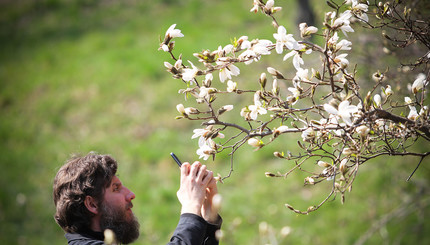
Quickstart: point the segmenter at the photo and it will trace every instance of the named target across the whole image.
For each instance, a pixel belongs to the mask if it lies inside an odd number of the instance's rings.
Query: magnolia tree
[[[299,24],[300,38],[291,35],[276,17],[276,13],[282,10],[272,1],[254,0],[251,12],[260,12],[270,17],[274,28],[273,39],[251,39],[247,36],[240,36],[231,43],[214,50],[206,50],[193,54],[200,64],[195,66],[192,61],[184,62],[182,54],[174,54],[175,43],[172,39],[184,36],[175,24],[168,29],[160,45],[160,50],[168,52],[173,61],[163,63],[173,77],[184,82],[184,89],[179,90],[198,104],[194,107],[185,107],[181,104],[176,105],[180,115],[176,118],[202,121],[202,128],[195,129],[191,138],[198,138],[197,155],[205,160],[226,151],[231,157],[231,171],[224,176],[217,176],[221,181],[231,175],[234,165],[233,155],[240,148],[249,145],[258,150],[277,140],[286,140],[284,134],[300,134],[298,145],[302,150],[298,152],[273,152],[274,157],[294,162],[294,166],[284,173],[264,173],[269,177],[286,177],[294,171],[303,171],[308,175],[304,180],[304,185],[315,185],[324,181],[332,181],[331,190],[319,204],[302,211],[296,209],[290,205],[285,205],[296,213],[306,214],[316,210],[333,196],[340,195],[342,203],[345,192],[350,190],[361,165],[372,159],[384,156],[417,156],[417,164],[410,177],[430,152],[420,152],[410,147],[419,142],[430,142],[429,107],[425,104],[429,77],[430,42],[429,21],[413,11],[417,7],[403,4],[398,1],[391,1],[384,3],[355,0],[341,1],[326,1],[332,11],[325,13],[321,29],[303,23]],[[424,50],[420,57],[407,67],[416,71],[413,79],[402,84],[405,90],[409,81],[409,95],[396,96],[397,91],[391,86],[386,73],[375,71],[371,88],[364,90],[358,80],[357,74],[360,64],[351,65],[348,56],[353,46],[347,35],[359,28],[384,28],[383,34],[392,47],[405,48],[409,45],[417,45]],[[267,67],[251,84],[240,80],[241,69],[246,69],[248,65],[259,61],[269,55],[283,55],[283,62],[274,67]],[[221,104],[226,96],[239,98],[234,101],[248,104],[233,112],[234,105]],[[305,64],[306,55],[315,57]],[[294,71],[290,77],[283,75],[287,71]]]

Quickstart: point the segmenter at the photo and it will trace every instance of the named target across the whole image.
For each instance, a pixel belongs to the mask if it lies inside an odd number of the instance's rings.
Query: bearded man
[[[132,210],[133,206],[132,201],[136,197],[134,193],[124,186],[116,174],[117,170],[117,162],[108,155],[100,155],[91,153],[82,157],[75,157],[66,162],[59,170],[54,180],[53,193],[54,202],[56,207],[55,219],[58,225],[66,232],[65,236],[69,244],[78,245],[90,245],[104,244],[104,231],[112,231],[116,242],[127,244],[136,240],[139,236],[139,224]],[[196,161],[194,164],[184,163],[181,167],[181,184],[177,195],[182,207],[179,223],[171,239],[168,244],[204,244],[208,245],[219,244],[214,234],[220,228],[222,220],[213,210],[212,201],[213,196],[217,194],[216,182],[211,171],[207,170],[205,166]]]

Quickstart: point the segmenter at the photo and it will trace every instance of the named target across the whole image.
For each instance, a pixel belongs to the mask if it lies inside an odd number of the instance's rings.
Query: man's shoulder
[[[67,240],[69,245],[102,245],[105,243],[101,240],[97,240],[96,238],[90,236],[77,233],[66,233],[65,236]]]

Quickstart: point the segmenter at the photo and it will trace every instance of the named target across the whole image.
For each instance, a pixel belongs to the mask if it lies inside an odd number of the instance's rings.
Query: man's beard
[[[104,232],[104,230],[109,229],[113,231],[115,235],[116,241],[121,243],[126,244],[130,243],[136,240],[139,236],[139,228],[140,226],[134,214],[132,215],[131,220],[127,220],[127,215],[126,210],[122,210],[116,209],[102,203],[101,208],[102,213],[100,223],[101,228]]]

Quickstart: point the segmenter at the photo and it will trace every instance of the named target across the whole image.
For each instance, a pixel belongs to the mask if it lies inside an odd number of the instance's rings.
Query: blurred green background
[[[90,150],[112,155],[120,164],[119,175],[124,184],[135,192],[134,210],[141,223],[141,236],[135,244],[166,244],[178,221],[180,207],[175,195],[179,184],[178,169],[168,154],[173,150],[183,161],[196,159],[197,140],[191,140],[192,129],[199,127],[198,122],[175,120],[177,103],[192,104],[176,92],[184,86],[180,81],[172,79],[163,66],[163,61],[171,61],[166,53],[158,51],[159,39],[174,22],[186,37],[176,40],[176,51],[184,54],[183,60],[194,60],[191,53],[228,44],[232,38],[247,35],[251,38],[265,38],[273,40],[270,19],[260,14],[248,13],[252,5],[252,0],[189,0],[139,1],[40,0],[0,1],[0,165],[0,240],[2,244],[66,244],[64,233],[53,220],[52,181],[59,167],[74,153],[87,154]],[[337,199],[309,216],[297,215],[285,208],[285,202],[303,210],[321,201],[331,188],[329,182],[313,187],[303,187],[303,174],[297,173],[286,179],[269,179],[263,174],[267,171],[287,171],[293,163],[272,159],[273,150],[297,150],[294,141],[285,137],[285,142],[254,153],[247,145],[235,155],[235,172],[219,188],[223,196],[224,244],[351,244],[363,242],[367,244],[430,244],[429,203],[429,159],[425,160],[410,182],[405,181],[417,163],[418,158],[380,158],[367,164],[361,168],[352,192],[348,194],[344,205]],[[296,1],[276,1],[283,9],[277,17],[288,30],[295,30]],[[215,161],[207,161],[209,168],[224,175],[229,171],[228,156],[219,156]],[[323,1],[314,1],[314,10],[318,16],[325,8]],[[283,227],[291,227],[291,233],[285,237],[280,232]],[[252,73],[252,68],[241,67],[242,74]],[[419,151],[428,151],[429,145],[421,144]],[[265,233],[258,229],[267,223],[268,229]],[[239,113],[239,107],[231,113]]]

